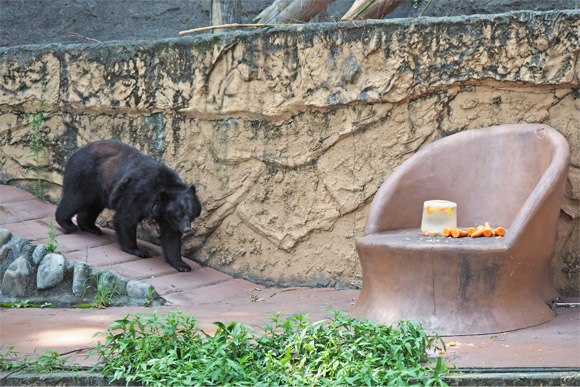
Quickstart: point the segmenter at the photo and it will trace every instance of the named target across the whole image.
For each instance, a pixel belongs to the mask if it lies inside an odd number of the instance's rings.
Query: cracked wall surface
[[[540,122],[553,126],[567,138],[573,154],[561,213],[552,269],[556,283],[563,295],[578,295],[578,264],[580,245],[580,136],[578,91],[579,79],[579,11],[523,12],[493,16],[411,19],[357,23],[333,23],[198,36],[147,43],[116,42],[92,45],[23,46],[1,49],[0,66],[0,177],[4,183],[27,186],[33,177],[29,155],[30,132],[25,111],[36,111],[44,83],[48,117],[45,131],[49,138],[46,178],[50,199],[59,200],[64,164],[72,152],[87,142],[103,138],[114,138],[131,144],[176,170],[187,183],[195,183],[205,208],[193,234],[184,239],[184,255],[228,273],[267,284],[354,287],[361,285],[361,273],[353,239],[362,236],[369,204],[381,183],[405,160],[428,143],[459,131],[507,123]],[[156,228],[146,223],[141,231],[143,237],[155,239]]]

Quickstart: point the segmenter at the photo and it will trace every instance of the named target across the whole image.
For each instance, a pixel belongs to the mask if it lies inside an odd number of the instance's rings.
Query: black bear
[[[181,238],[184,233],[190,231],[192,221],[201,214],[201,204],[197,196],[194,184],[188,187],[173,170],[146,156],[133,147],[114,140],[102,140],[87,144],[74,153],[66,163],[64,174],[62,198],[56,212],[56,221],[68,233],[80,230],[96,234],[103,233],[94,223],[105,207],[115,210],[113,222],[122,251],[144,258],[151,256],[136,246],[136,229],[139,222],[145,218],[152,218],[158,223],[160,231],[160,241],[166,260],[179,271],[183,272],[192,270],[181,258]],[[76,214],[78,227],[70,219]]]

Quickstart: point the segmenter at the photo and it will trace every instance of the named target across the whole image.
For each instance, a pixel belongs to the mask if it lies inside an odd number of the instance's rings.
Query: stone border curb
[[[106,270],[99,269],[83,262],[76,262],[68,259],[62,254],[48,251],[45,245],[41,244],[37,245],[24,238],[15,236],[7,229],[0,228],[0,302],[7,303],[16,303],[27,301],[33,304],[41,304],[50,303],[50,306],[63,307],[69,307],[80,304],[91,303],[95,295],[98,286],[111,286],[111,303],[126,306],[161,305],[166,302],[157,292],[153,286],[141,281],[124,279]]]
[[[514,370],[496,369],[484,370],[459,369],[443,379],[451,386],[511,386],[532,385],[555,386],[578,386],[580,382],[580,369],[552,369],[522,368]],[[117,386],[125,385],[124,381],[116,381],[111,383],[111,377],[88,371],[70,372],[63,371],[47,374],[16,374],[10,375],[6,372],[0,372],[0,386],[48,385],[71,386],[83,385],[88,386],[106,386],[110,385]]]

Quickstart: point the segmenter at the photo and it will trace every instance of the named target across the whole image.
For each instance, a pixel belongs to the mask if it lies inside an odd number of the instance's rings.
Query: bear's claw
[[[170,263],[170,264],[180,272],[187,272],[191,271],[191,267],[182,261],[176,264]]]

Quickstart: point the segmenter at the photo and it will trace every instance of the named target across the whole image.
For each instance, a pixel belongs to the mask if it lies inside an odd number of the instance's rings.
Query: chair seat
[[[358,238],[360,242],[369,245],[385,246],[392,249],[429,250],[451,250],[455,251],[463,249],[471,250],[492,251],[505,251],[511,243],[511,239],[504,237],[499,238],[495,237],[483,237],[473,238],[467,237],[457,238],[438,236],[426,236],[421,234],[419,228],[412,228],[410,229],[394,230],[381,233],[368,235]],[[509,235],[509,228],[506,228],[506,235]]]

